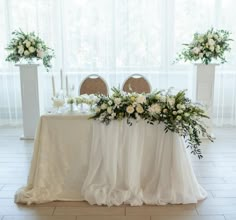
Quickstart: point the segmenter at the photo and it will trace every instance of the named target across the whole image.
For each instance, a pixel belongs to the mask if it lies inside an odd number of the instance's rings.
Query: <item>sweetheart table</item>
[[[34,151],[29,175],[27,185],[16,192],[15,198],[15,202],[20,203],[41,203],[59,200],[62,201],[87,201],[91,204],[106,205],[110,206],[113,205],[129,204],[135,206],[146,204],[164,205],[169,203],[176,204],[197,203],[197,201],[206,198],[207,194],[205,190],[200,186],[196,179],[184,141],[179,135],[170,132],[165,133],[163,124],[155,125],[151,125],[142,120],[135,122],[130,127],[125,120],[119,121],[112,121],[108,126],[94,120],[88,120],[89,115],[69,114],[63,115],[47,115],[41,116],[37,131],[35,138]]]

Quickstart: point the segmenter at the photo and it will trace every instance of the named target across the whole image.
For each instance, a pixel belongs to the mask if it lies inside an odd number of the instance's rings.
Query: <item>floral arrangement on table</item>
[[[127,94],[113,87],[113,96],[108,96],[100,95],[95,108],[95,114],[91,118],[99,121],[108,125],[113,120],[121,120],[126,119],[128,124],[132,125],[133,121],[138,121],[142,119],[148,123],[153,125],[156,123],[164,123],[165,127],[165,132],[172,131],[170,132],[175,132],[184,137],[191,149],[191,153],[198,156],[200,160],[202,157],[201,150],[199,149],[200,143],[201,145],[200,135],[207,137],[208,139],[212,141],[212,137],[207,132],[206,128],[201,119],[208,117],[203,109],[198,105],[192,103],[191,100],[186,97],[185,91],[181,91],[174,95],[171,94],[171,90],[166,91],[168,92],[160,91],[154,92],[146,95],[142,94],[132,93]]]
[[[34,59],[38,60],[42,60],[43,64],[45,67],[47,71],[51,68],[51,60],[54,56],[54,50],[48,47],[47,46],[43,40],[33,32],[29,33],[25,33],[21,30],[17,30],[13,32],[12,33],[13,37],[8,45],[6,49],[7,50],[9,51],[9,55],[7,56],[6,61],[8,61],[16,63],[22,60],[25,60],[30,62]]]
[[[225,30],[215,30],[212,28],[205,33],[195,33],[193,37],[193,40],[188,44],[182,44],[186,47],[182,50],[182,52],[178,54],[176,61],[184,60],[185,61],[200,61],[206,65],[210,63],[214,60],[220,60],[221,64],[226,62],[225,56],[225,52],[231,50],[229,42],[233,40],[229,38],[231,33]]]
[[[82,95],[81,95],[75,98],[76,102],[77,105],[81,104],[94,105],[97,101],[98,99],[96,95],[92,94],[88,95],[89,94],[84,94]]]

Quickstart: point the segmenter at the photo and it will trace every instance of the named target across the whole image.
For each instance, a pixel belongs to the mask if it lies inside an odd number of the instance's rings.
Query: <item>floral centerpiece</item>
[[[124,93],[117,89],[113,88],[113,96],[108,96],[100,95],[96,104],[95,113],[91,118],[99,121],[108,125],[113,120],[121,120],[126,119],[128,124],[132,125],[133,121],[145,120],[148,123],[153,125],[155,124],[164,123],[165,127],[165,132],[169,131],[178,133],[179,135],[184,137],[193,154],[197,155],[199,159],[203,157],[199,148],[200,144],[201,144],[200,135],[206,136],[212,142],[212,137],[207,132],[206,128],[201,119],[208,117],[203,109],[198,105],[192,103],[185,95],[185,91],[179,91],[176,95],[172,95],[170,90],[166,92],[162,91],[154,92],[146,95],[142,94],[132,93],[128,94]]]
[[[51,60],[54,56],[54,50],[48,47],[47,46],[43,40],[33,32],[29,33],[25,33],[21,30],[17,31],[12,32],[13,37],[8,45],[6,49],[10,52],[6,59],[6,61],[8,61],[16,63],[22,60],[31,61],[34,59],[38,60],[42,60],[43,64],[47,70],[48,71],[51,67]]]
[[[182,50],[182,52],[178,54],[176,61],[182,60],[187,61],[200,61],[206,65],[210,63],[214,60],[218,60],[222,63],[226,62],[225,56],[225,52],[231,50],[229,42],[233,40],[231,39],[230,38],[230,32],[223,30],[214,30],[213,28],[204,33],[196,33],[194,34],[193,39],[189,44],[182,44],[186,47]]]

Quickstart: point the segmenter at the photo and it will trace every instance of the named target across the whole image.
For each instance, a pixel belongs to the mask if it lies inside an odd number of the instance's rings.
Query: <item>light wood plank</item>
[[[179,205],[178,207],[176,206],[150,206],[132,207],[126,207],[126,214],[127,216],[132,215],[142,216],[143,215],[152,215],[150,216],[157,215],[172,215],[176,216],[181,215],[179,216],[192,215],[197,215],[197,213],[194,207],[188,207],[184,205]]]
[[[55,215],[80,215],[84,216],[89,215],[97,215],[95,216],[104,215],[108,215],[121,216],[125,215],[125,208],[123,207],[100,207],[94,206],[96,207],[90,206],[92,207],[56,207],[54,214]]]
[[[225,220],[224,216],[214,215],[216,216],[153,216],[152,215],[151,220]]]
[[[6,216],[2,219],[5,220],[76,220],[76,216]]]

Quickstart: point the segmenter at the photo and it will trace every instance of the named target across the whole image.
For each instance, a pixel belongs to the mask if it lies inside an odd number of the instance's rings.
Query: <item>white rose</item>
[[[185,105],[183,103],[181,106],[181,109],[184,109],[182,110],[186,109]]]
[[[114,101],[115,105],[120,105],[121,103],[121,98],[115,98]]]
[[[213,52],[215,48],[213,47],[215,46],[210,46],[210,48],[209,49]]]
[[[43,58],[44,54],[45,53],[41,50],[37,50],[37,57],[42,58]]]
[[[183,112],[183,110],[178,110],[178,114],[182,114]]]
[[[177,120],[181,120],[183,118],[181,116],[177,116],[176,118]]]
[[[114,112],[110,115],[114,118],[116,115],[116,113]]]
[[[200,52],[200,48],[199,47],[195,47],[192,49],[193,53],[198,54]]]
[[[189,113],[185,113],[184,115],[185,117],[189,117],[191,115]]]
[[[220,46],[218,44],[216,47],[216,52],[219,53],[220,51]]]
[[[26,47],[29,48],[31,46],[31,42],[27,40],[25,42]]]
[[[107,110],[107,104],[103,103],[101,106],[101,109],[105,110],[106,108]]]
[[[138,104],[136,108],[136,111],[141,114],[142,112],[143,114],[144,110],[141,104]]]
[[[215,41],[212,39],[208,39],[208,45],[211,46],[215,45]]]
[[[177,115],[177,112],[175,111],[172,112],[173,115]]]
[[[136,100],[136,102],[142,104],[146,102],[146,97],[143,95],[139,95]]]
[[[134,110],[133,106],[128,106],[126,109],[127,113],[131,114],[135,111]]]
[[[165,109],[164,108],[163,113],[167,113],[168,111],[169,110]]]
[[[107,110],[107,111],[110,115],[112,112],[112,107],[108,107]]]
[[[30,54],[28,50],[25,50],[24,53],[25,56],[28,56]]]
[[[176,108],[177,106],[177,109],[181,109],[182,107],[182,105],[181,104],[177,104]]]
[[[203,53],[199,53],[199,57],[202,58],[203,57]]]
[[[23,54],[24,53],[24,49],[23,45],[19,45],[21,46],[18,46],[18,52],[19,54]]]
[[[108,102],[109,105],[112,105],[112,101],[110,99]]]
[[[149,106],[148,108],[148,112],[151,114],[154,114],[155,112],[153,106]]]
[[[34,53],[35,52],[35,48],[31,46],[30,48],[29,46],[29,51],[30,53]]]

